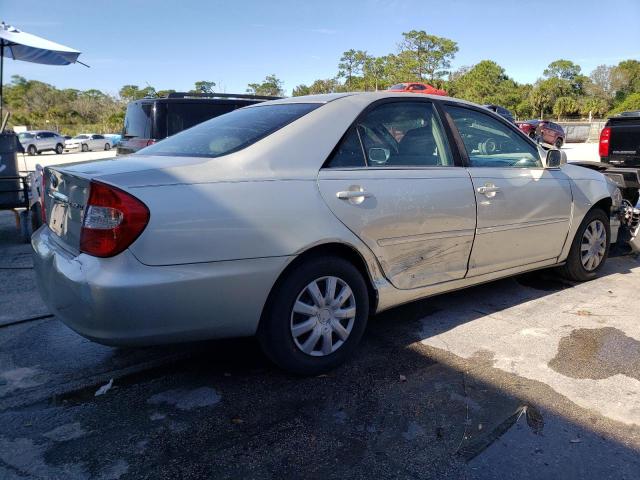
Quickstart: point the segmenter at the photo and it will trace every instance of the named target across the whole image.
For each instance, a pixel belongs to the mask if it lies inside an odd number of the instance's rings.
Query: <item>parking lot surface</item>
[[[600,279],[584,284],[568,284],[548,272],[529,274],[405,305],[372,318],[356,358],[325,376],[298,379],[271,366],[251,339],[134,349],[113,348],[94,344],[75,334],[48,312],[36,293],[28,244],[20,244],[12,215],[0,211],[0,478],[121,479],[156,478],[241,478],[636,479],[640,468],[640,259],[615,251]]]

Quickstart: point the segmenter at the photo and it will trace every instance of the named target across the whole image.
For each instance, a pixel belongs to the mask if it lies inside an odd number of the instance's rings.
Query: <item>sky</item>
[[[115,95],[122,85],[129,84],[181,91],[189,90],[197,80],[215,81],[219,92],[243,93],[249,83],[259,82],[268,74],[275,74],[282,80],[288,93],[297,85],[335,76],[341,53],[352,48],[366,51],[375,56],[395,53],[403,33],[415,29],[457,41],[459,49],[452,67],[472,65],[484,59],[494,60],[506,69],[508,75],[520,82],[534,82],[550,62],[563,57],[578,63],[587,75],[599,64],[615,64],[629,58],[640,59],[640,0],[544,0],[540,1],[474,0],[403,1],[395,0],[234,1],[154,0],[0,0],[0,19],[22,30],[82,51],[81,61],[91,66],[46,66],[5,59],[5,83],[14,75],[47,82],[60,88],[99,89]]]

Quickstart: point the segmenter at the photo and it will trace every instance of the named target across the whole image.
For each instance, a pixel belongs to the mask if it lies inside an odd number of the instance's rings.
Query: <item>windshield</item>
[[[244,108],[214,118],[139,151],[137,154],[198,157],[217,157],[229,154],[242,149],[269,135],[320,106],[322,104],[278,104]]]
[[[404,84],[396,84],[390,87],[389,86],[389,90],[401,90],[405,89],[406,85]]]
[[[89,138],[88,135],[78,135],[74,137],[72,138],[74,139],[87,139]]]
[[[33,134],[25,132],[23,132],[18,134],[18,137],[20,140],[33,138],[34,136]]]

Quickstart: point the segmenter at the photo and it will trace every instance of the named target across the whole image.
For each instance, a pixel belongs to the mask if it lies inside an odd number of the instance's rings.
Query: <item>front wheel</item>
[[[29,156],[33,156],[36,155],[37,151],[36,147],[34,145],[30,145],[27,150],[27,152]]]
[[[610,242],[610,235],[609,216],[602,210],[596,209],[588,212],[580,226],[572,243],[566,263],[560,270],[566,278],[576,281],[586,281],[595,278],[604,265],[608,257]]]
[[[315,257],[294,268],[276,285],[262,319],[258,333],[258,338],[265,353],[275,364],[290,372],[303,375],[315,375],[336,367],[345,361],[355,350],[365,329],[369,313],[369,302],[367,286],[362,275],[354,265],[339,257]]]
[[[64,149],[63,145],[61,144],[57,144],[55,149],[55,153],[58,154],[62,154]]]
[[[109,151],[111,147],[112,146],[108,143],[106,143],[104,147],[105,152],[106,151]]]
[[[89,150],[88,145],[86,144],[82,144],[81,149],[82,152],[88,152]]]

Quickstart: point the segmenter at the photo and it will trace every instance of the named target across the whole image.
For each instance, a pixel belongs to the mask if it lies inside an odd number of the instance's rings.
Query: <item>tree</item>
[[[513,110],[523,99],[523,94],[518,84],[507,76],[505,70],[495,62],[488,60],[483,60],[471,68],[456,76],[455,80],[450,81],[449,86],[449,93],[461,98],[478,103],[485,104],[497,104]]]
[[[591,118],[596,117],[602,117],[608,112],[609,108],[609,102],[601,98],[595,97],[587,97],[585,98],[581,98],[578,103],[579,109],[580,114]]]
[[[309,86],[302,84],[295,87],[294,88],[292,92],[292,96],[295,97],[299,96],[310,95],[311,94],[311,90]]]
[[[150,86],[141,89],[136,85],[124,85],[119,91],[119,96],[123,101],[128,102],[139,99],[147,97],[156,97],[156,92],[154,88]]]
[[[402,34],[404,38],[399,46],[399,55],[402,61],[413,75],[416,80],[427,80],[431,82],[442,79],[448,72],[451,62],[458,50],[457,42],[446,38],[428,34],[424,31],[411,30]]]
[[[605,99],[611,99],[614,95],[615,92],[613,87],[612,76],[613,67],[605,65],[599,65],[591,72],[590,77],[591,82],[587,88],[587,93],[590,95]]]
[[[368,84],[372,85],[376,92],[381,87],[384,82],[386,57],[375,57],[371,56],[366,59],[363,69],[364,76]]]
[[[174,93],[177,91],[173,89],[168,89],[166,90],[158,90],[156,93],[157,97],[167,97],[170,95],[168,94]]]
[[[210,94],[214,93],[214,88],[216,85],[216,83],[212,81],[207,81],[201,80],[203,81],[196,81],[194,85],[195,87],[192,93],[197,93]]]
[[[346,86],[349,91],[352,87],[352,81],[353,77],[362,74],[365,63],[369,55],[365,51],[350,49],[342,54],[342,56],[338,65],[338,77],[342,77],[346,78]]]
[[[256,83],[248,84],[247,92],[257,95],[276,96],[284,96],[283,83],[280,79],[277,78],[275,74],[271,74],[266,76],[262,83]]]
[[[581,67],[568,60],[561,59],[553,62],[544,70],[543,75],[548,78],[555,78],[572,81],[581,73]]]
[[[624,101],[620,103],[617,107],[610,112],[610,114],[616,114],[627,111],[633,111],[640,110],[640,93],[632,93],[626,97]]]
[[[628,60],[620,62],[616,67],[612,69],[611,77],[612,87],[615,92],[615,102],[618,106],[624,101],[627,96],[633,93],[640,93],[640,61],[636,60]]]
[[[553,113],[557,116],[558,122],[562,118],[560,117],[576,113],[578,110],[578,104],[574,98],[565,96],[557,98],[554,104],[553,109]]]

